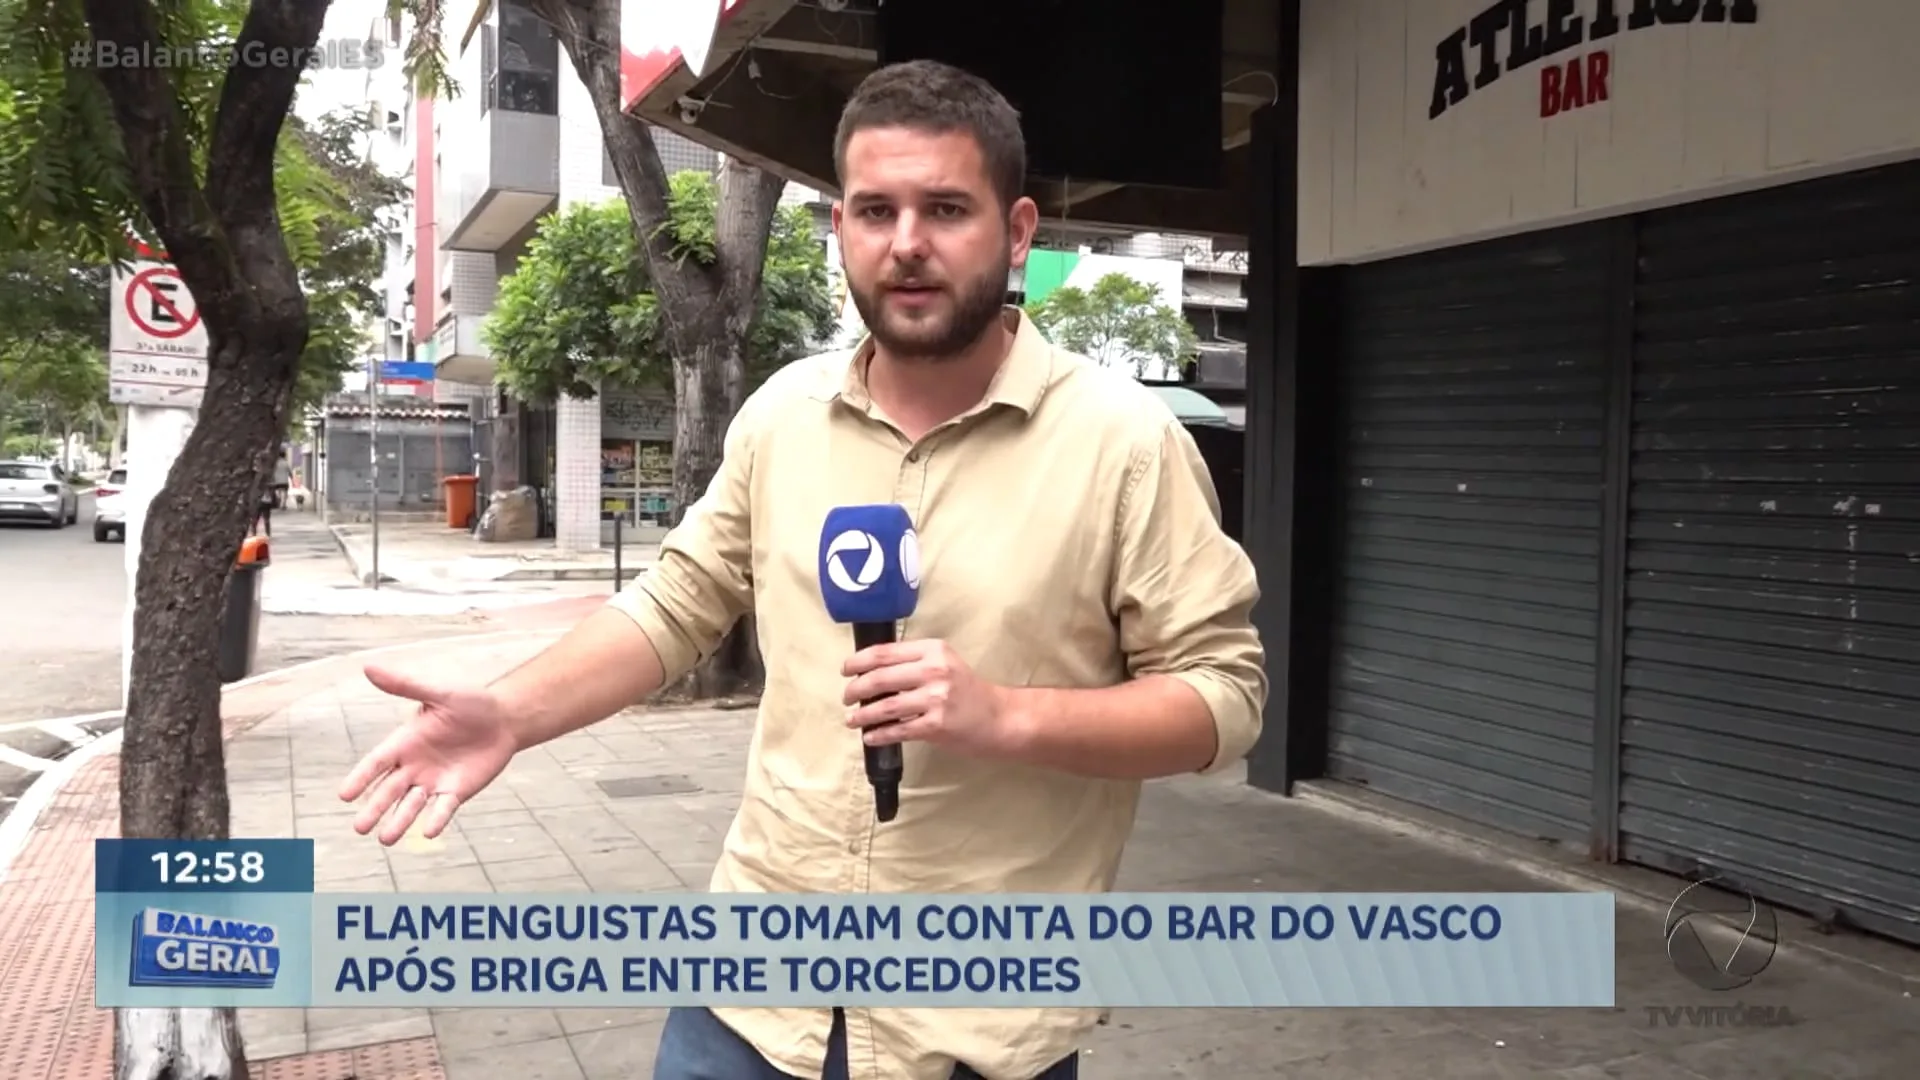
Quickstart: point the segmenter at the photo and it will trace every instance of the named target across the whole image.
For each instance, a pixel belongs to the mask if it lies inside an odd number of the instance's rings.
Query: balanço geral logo
[[[1770,965],[1777,948],[1777,916],[1772,908],[1758,901],[1750,892],[1716,877],[1690,883],[1674,900],[1665,919],[1665,941],[1668,958],[1678,972],[1699,987],[1712,991],[1729,991],[1745,987]]]

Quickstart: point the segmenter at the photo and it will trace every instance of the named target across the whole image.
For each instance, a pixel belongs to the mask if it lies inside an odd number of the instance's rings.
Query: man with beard
[[[876,71],[846,105],[835,146],[842,193],[833,214],[850,288],[870,334],[859,347],[790,364],[751,396],[729,429],[719,474],[664,542],[656,567],[540,656],[484,687],[427,685],[376,667],[367,674],[383,690],[421,703],[417,714],[354,768],[342,797],[373,791],[355,826],[391,845],[418,819],[431,837],[516,754],[626,708],[687,671],[751,608],[768,671],[739,810],[710,883],[714,892],[844,893],[1097,892],[1111,889],[1144,779],[1228,767],[1254,743],[1267,690],[1261,645],[1249,619],[1258,591],[1249,559],[1221,530],[1213,485],[1191,437],[1159,400],[1133,379],[1052,347],[1005,297],[1010,267],[1024,263],[1039,215],[1024,190],[1025,150],[1015,110],[984,81],[944,65],[916,61]],[[655,1080],[1070,1078],[1095,1012],[1078,1009],[847,1008],[673,1009],[658,1049]],[[816,580],[817,536],[833,506],[898,502],[912,514],[922,552],[921,597],[898,642],[853,653],[846,629],[829,621]],[[874,825],[861,742],[903,744],[906,765],[898,820]]]

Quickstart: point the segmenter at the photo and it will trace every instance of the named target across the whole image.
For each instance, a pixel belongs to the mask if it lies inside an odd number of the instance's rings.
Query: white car
[[[125,496],[124,491],[114,490],[108,493],[96,495],[93,525],[93,535],[96,542],[105,542],[110,538],[125,542],[125,515],[123,507]]]
[[[8,460],[0,462],[0,520],[30,520],[59,529],[78,521],[79,497],[59,464],[32,461]]]

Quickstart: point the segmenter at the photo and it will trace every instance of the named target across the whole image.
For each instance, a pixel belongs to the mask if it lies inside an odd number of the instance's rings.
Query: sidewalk
[[[378,569],[382,579],[411,588],[434,591],[471,590],[475,585],[541,581],[614,581],[614,553],[610,545],[594,551],[570,552],[558,548],[553,540],[480,542],[466,532],[431,522],[382,522],[379,531]],[[355,523],[330,526],[355,578],[370,583],[375,561],[372,524]],[[644,572],[657,558],[662,529],[635,529],[628,533],[622,546],[619,574],[625,580]]]
[[[515,554],[471,556],[471,551],[490,549],[457,531],[419,525],[382,527],[381,588],[370,588],[370,535],[343,541],[341,534],[363,526],[329,526],[315,512],[291,511],[275,515],[271,563],[262,577],[262,610],[269,615],[375,616],[451,616],[521,607],[567,597],[612,595],[611,569],[601,580],[550,580],[480,576],[477,571],[525,570],[525,560]],[[352,543],[360,543],[365,564],[355,564]],[[438,561],[428,557],[436,552],[450,556]]]
[[[1651,904],[1620,901],[1617,1008],[1609,1010],[1121,1010],[1087,1047],[1082,1073],[1090,1079],[1305,1077],[1356,1080],[1604,1080],[1747,1080],[1908,1077],[1920,1055],[1920,1005],[1897,979],[1838,963],[1806,946],[1815,936],[1783,918],[1781,953],[1755,984],[1736,995],[1707,995],[1673,972],[1662,945],[1662,917],[1676,883]],[[366,684],[353,657],[232,692],[227,700],[234,835],[314,837],[320,890],[702,891],[737,801],[753,711],[636,710],[522,756],[433,843],[412,836],[390,851],[354,834],[335,789],[351,764],[403,711]],[[1118,886],[1127,890],[1530,891],[1557,886],[1525,872],[1521,860],[1320,797],[1282,800],[1248,788],[1237,775],[1150,784]],[[662,1017],[654,1010],[246,1010],[241,1021],[256,1077],[275,1080],[646,1080]],[[112,833],[117,759],[103,755],[79,767],[48,806],[0,887],[0,979],[19,1009],[0,1034],[0,1078],[109,1077],[111,1014],[92,1008],[91,837]],[[427,674],[503,670],[551,640],[532,627],[524,634],[428,643],[384,658]],[[1716,1025],[1709,1009],[1787,1007],[1790,1025]],[[1855,949],[1889,971],[1920,969],[1912,951],[1870,942]]]

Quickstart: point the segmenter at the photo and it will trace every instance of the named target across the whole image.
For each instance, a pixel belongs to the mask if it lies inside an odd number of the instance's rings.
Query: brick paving
[[[235,835],[313,837],[321,891],[702,891],[737,801],[752,711],[636,710],[524,755],[435,842],[411,836],[391,850],[354,834],[335,789],[347,769],[401,714],[346,665],[281,685],[268,712],[255,703],[229,748]],[[1095,1035],[1083,1058],[1083,1076],[1108,1079],[1290,1077],[1336,1080],[1502,1080],[1506,1078],[1680,1080],[1909,1077],[1920,1054],[1920,1005],[1898,985],[1787,947],[1738,1004],[1790,1008],[1792,1025],[1734,1027],[1656,1022],[1649,1010],[1736,1004],[1695,990],[1673,973],[1661,943],[1661,910],[1623,901],[1618,919],[1618,1007],[1608,1010],[1124,1010]],[[1530,891],[1548,887],[1506,861],[1472,854],[1409,825],[1385,826],[1313,802],[1275,799],[1230,776],[1150,784],[1119,884],[1129,890]],[[242,1029],[257,1074],[272,1080],[645,1080],[663,1016],[647,1009],[394,1010],[243,1010]],[[114,762],[90,764],[53,803],[0,893],[0,978],[27,1021],[0,1029],[0,1078],[107,1077],[109,1014],[91,1008],[91,838],[112,830]],[[406,660],[423,674],[497,671],[519,661],[545,639],[452,641]],[[1914,953],[1888,945],[1867,947],[1886,968],[1915,970]]]

